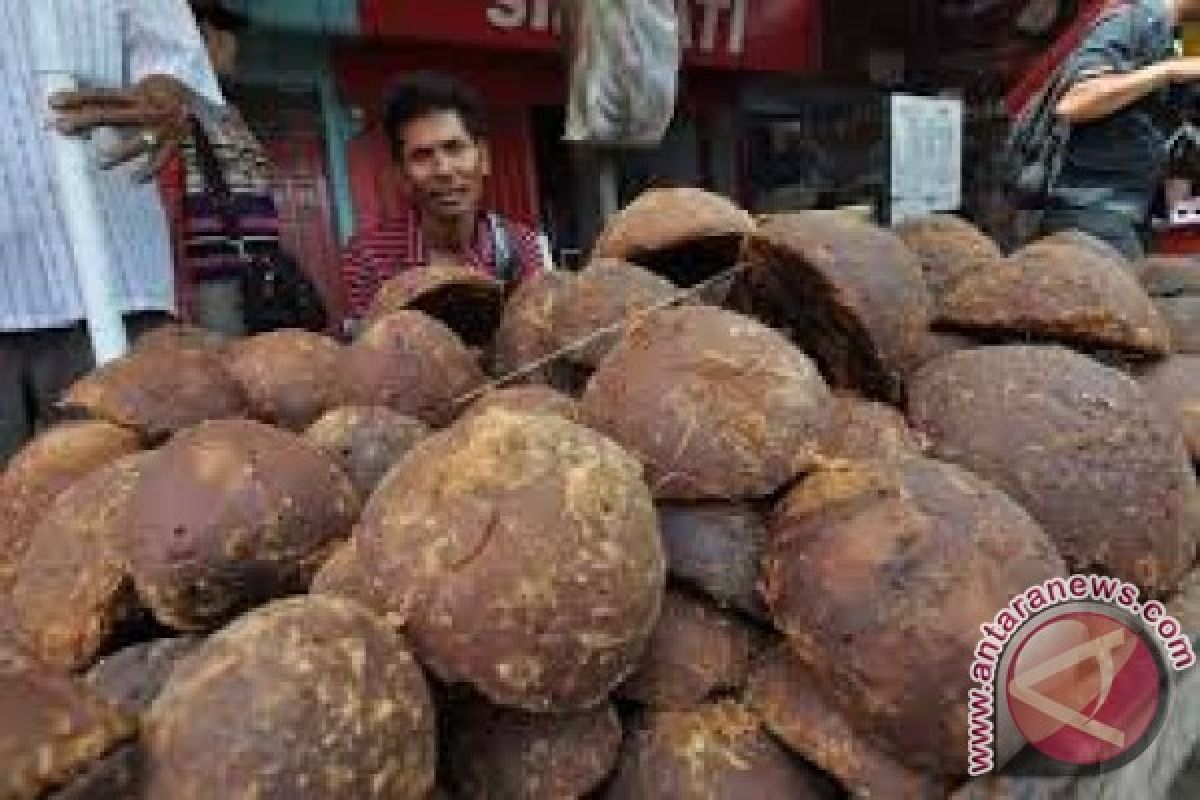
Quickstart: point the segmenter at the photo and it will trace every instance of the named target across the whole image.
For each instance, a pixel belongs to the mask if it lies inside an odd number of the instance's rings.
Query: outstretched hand
[[[50,99],[50,107],[55,112],[54,125],[61,132],[70,135],[84,134],[98,127],[112,127],[125,133],[117,146],[105,156],[103,167],[111,168],[145,154],[147,162],[136,171],[135,178],[140,181],[147,181],[163,167],[188,130],[188,94],[186,88],[173,78],[153,74],[127,90],[89,89],[54,94]]]

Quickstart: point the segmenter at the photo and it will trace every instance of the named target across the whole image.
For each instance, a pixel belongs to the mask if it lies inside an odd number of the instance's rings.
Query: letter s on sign
[[[516,29],[524,26],[527,16],[527,0],[492,0],[487,10],[487,18],[492,26],[503,29]]]

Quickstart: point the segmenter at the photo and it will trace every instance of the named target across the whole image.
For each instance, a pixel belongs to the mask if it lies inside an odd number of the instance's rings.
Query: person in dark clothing
[[[1056,113],[1072,125],[1061,171],[1050,192],[1050,201],[1040,222],[1042,235],[1075,228],[1104,240],[1135,261],[1145,253],[1151,202],[1164,174],[1166,134],[1157,123],[1178,88],[1200,80],[1200,59],[1176,56],[1176,27],[1184,21],[1200,18],[1200,0],[1139,0],[1120,4],[1104,16],[1072,56],[1067,71],[1069,86],[1056,107]]]

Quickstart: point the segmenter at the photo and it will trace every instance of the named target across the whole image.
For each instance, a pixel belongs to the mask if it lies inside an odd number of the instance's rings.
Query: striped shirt
[[[350,316],[360,318],[364,316],[381,285],[402,270],[430,265],[418,212],[410,206],[406,211],[352,238],[344,250],[341,267],[348,298]],[[519,265],[515,279],[525,280],[543,269],[543,257],[536,231],[505,218],[513,252]],[[496,250],[488,215],[480,213],[470,248],[460,255],[464,264],[489,275],[496,275]]]
[[[114,88],[129,87],[152,73],[174,76],[212,108],[224,104],[203,43],[185,0],[0,0],[0,145],[0,332],[69,326],[85,317],[66,225],[56,193],[48,117],[37,74],[39,54],[31,46],[31,8],[52,4],[59,17],[71,68],[82,86]],[[171,250],[162,203],[154,182],[140,186],[130,179],[131,165],[100,173],[96,180],[99,201],[113,254],[119,303],[125,312],[174,309]],[[93,134],[89,146],[99,153],[115,144],[116,133],[101,129]]]

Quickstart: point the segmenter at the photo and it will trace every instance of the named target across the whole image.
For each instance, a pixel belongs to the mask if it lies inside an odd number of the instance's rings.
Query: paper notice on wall
[[[912,217],[942,211],[954,211],[962,205],[962,144],[963,112],[962,103],[959,99],[895,94],[890,96],[890,221],[894,224]]]

